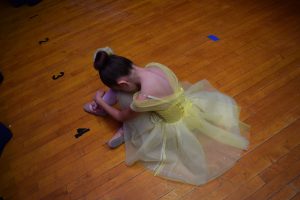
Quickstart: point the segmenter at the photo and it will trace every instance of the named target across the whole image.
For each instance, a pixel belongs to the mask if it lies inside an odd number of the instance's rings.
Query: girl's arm
[[[139,114],[131,109],[130,107],[122,110],[119,110],[107,104],[102,98],[104,92],[100,90],[100,91],[97,92],[95,98],[96,103],[100,105],[103,109],[115,119],[118,121],[123,122],[127,120],[131,119],[137,116]]]

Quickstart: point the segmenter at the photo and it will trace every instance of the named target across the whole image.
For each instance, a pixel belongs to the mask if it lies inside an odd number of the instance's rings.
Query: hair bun
[[[109,58],[108,54],[104,51],[98,51],[95,57],[94,62],[94,68],[99,71],[102,69],[103,69],[103,68],[107,62]]]

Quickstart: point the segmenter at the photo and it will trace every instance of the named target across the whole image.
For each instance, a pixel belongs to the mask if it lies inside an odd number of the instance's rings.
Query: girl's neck
[[[142,81],[144,76],[145,76],[145,71],[146,71],[145,69],[135,65],[133,65],[133,70],[131,76],[131,80],[135,83],[139,85],[140,85]]]

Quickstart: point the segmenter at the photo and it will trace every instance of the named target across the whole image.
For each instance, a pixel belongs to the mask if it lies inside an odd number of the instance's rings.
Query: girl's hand
[[[96,93],[95,97],[94,98],[95,101],[98,102],[100,102],[104,100],[102,99],[105,93],[105,91],[101,89],[99,89]]]

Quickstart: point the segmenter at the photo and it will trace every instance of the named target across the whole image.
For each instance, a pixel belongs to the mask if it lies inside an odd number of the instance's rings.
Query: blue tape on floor
[[[220,40],[217,36],[213,35],[209,35],[208,38],[214,41],[216,41]]]

